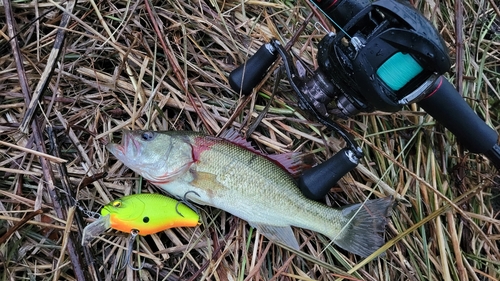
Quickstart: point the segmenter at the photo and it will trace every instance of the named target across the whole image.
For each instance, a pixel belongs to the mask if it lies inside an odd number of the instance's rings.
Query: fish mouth
[[[140,149],[140,145],[135,139],[131,130],[123,130],[122,139],[121,144],[113,143],[108,143],[106,146],[107,149],[119,159],[123,161],[126,158],[135,157],[139,153]]]

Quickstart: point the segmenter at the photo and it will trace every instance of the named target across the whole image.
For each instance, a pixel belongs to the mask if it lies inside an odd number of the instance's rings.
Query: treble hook
[[[125,259],[127,262],[128,267],[135,271],[138,271],[142,269],[144,265],[144,259],[140,267],[136,268],[133,266],[133,262],[131,259],[132,253],[133,251],[134,241],[139,233],[139,231],[135,229],[132,229],[130,235],[131,233],[128,243],[127,251]],[[120,270],[124,268],[126,266],[124,265]]]
[[[199,215],[198,209],[194,207],[191,203],[187,201],[187,194],[192,193],[193,193],[199,197],[201,196],[196,192],[191,190],[191,191],[186,192],[181,200],[177,202],[176,207],[176,211],[180,216],[184,217],[184,215],[181,215],[183,214],[179,212],[178,207],[181,202],[190,208],[194,211]]]

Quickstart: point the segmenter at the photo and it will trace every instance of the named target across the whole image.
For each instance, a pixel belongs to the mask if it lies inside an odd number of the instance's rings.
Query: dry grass
[[[268,39],[275,37],[287,42],[298,34],[293,50],[307,65],[315,66],[316,44],[326,32],[314,26],[319,17],[313,17],[301,34],[296,33],[311,11],[306,1],[270,1],[150,1],[151,9],[142,1],[14,1],[4,0],[0,12],[0,280],[335,280],[343,276],[347,280],[500,280],[500,229],[498,184],[494,180],[496,172],[482,156],[467,154],[452,135],[414,105],[396,114],[375,113],[362,115],[342,123],[353,131],[367,154],[361,166],[343,179],[326,200],[331,205],[359,202],[368,196],[380,197],[391,188],[410,202],[396,207],[387,231],[387,257],[364,260],[331,246],[321,235],[300,229],[294,230],[304,244],[301,253],[295,254],[269,243],[241,220],[216,209],[205,208],[202,213],[203,225],[193,229],[173,229],[141,239],[140,255],[147,257],[143,271],[119,270],[123,262],[127,236],[112,231],[98,239],[88,248],[79,247],[81,227],[91,222],[86,215],[72,207],[76,198],[84,210],[96,211],[111,199],[138,192],[159,192],[156,188],[142,181],[107,152],[103,145],[122,128],[148,128],[162,130],[201,130],[214,135],[222,129],[243,99],[228,88],[227,75]],[[457,62],[450,75],[451,80],[463,86],[463,94],[474,109],[492,126],[499,126],[500,75],[500,11],[496,1],[464,0],[462,13],[457,13],[453,1],[424,1],[414,3],[440,30]],[[286,82],[282,80],[269,111],[252,136],[255,144],[271,153],[295,150],[314,153],[316,160],[323,161],[344,145],[337,137],[303,113],[297,111],[296,98]],[[231,126],[249,128],[268,101],[276,78],[273,74],[233,121]],[[51,61],[49,56],[57,42],[58,26],[63,26],[63,9],[71,10],[67,25],[59,30],[67,33],[59,58]],[[12,6],[14,23],[7,21],[6,6]],[[10,42],[9,28],[14,28],[17,35]],[[456,33],[455,21],[462,22]]]

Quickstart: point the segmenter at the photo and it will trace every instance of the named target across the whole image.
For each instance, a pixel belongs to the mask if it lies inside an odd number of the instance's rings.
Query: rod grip
[[[241,92],[243,95],[247,95],[251,94],[254,87],[261,82],[266,73],[268,68],[276,61],[278,55],[273,46],[269,43],[268,43],[261,46],[255,54],[244,63],[230,73],[229,78],[229,83],[232,89],[237,92]]]
[[[417,104],[455,135],[460,142],[471,152],[485,154],[493,163],[497,169],[500,167],[500,157],[498,145],[498,133],[485,123],[472,109],[463,99],[451,83],[450,83],[442,76],[438,78],[434,85],[435,90]]]

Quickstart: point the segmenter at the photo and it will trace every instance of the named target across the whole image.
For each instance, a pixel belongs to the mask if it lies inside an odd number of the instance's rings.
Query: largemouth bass
[[[349,205],[339,209],[334,209],[318,202],[307,199],[300,191],[294,180],[287,172],[265,157],[239,145],[222,138],[213,137],[194,132],[176,131],[124,131],[121,144],[111,143],[107,145],[108,150],[127,166],[167,192],[179,198],[185,198],[198,204],[216,207],[241,218],[257,229],[270,240],[284,244],[295,249],[300,249],[291,227],[292,226],[313,230],[326,236],[339,246],[350,252],[365,257],[377,250],[385,242],[382,236],[393,202],[392,197],[370,200],[362,204]]]

